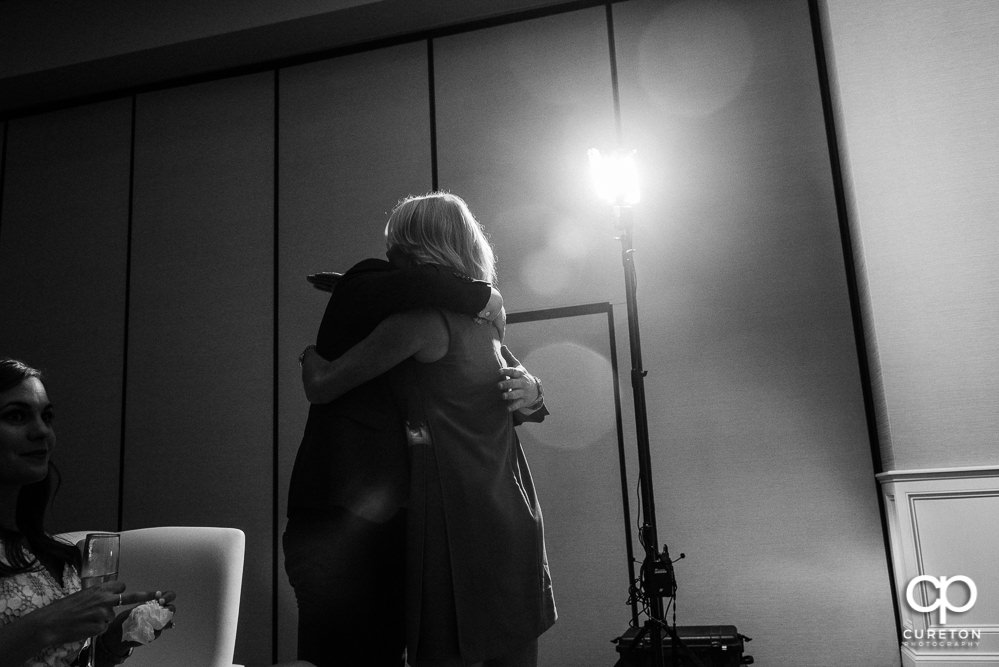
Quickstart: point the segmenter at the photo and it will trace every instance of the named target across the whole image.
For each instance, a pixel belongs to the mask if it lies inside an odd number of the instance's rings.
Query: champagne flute
[[[82,588],[88,588],[95,587],[109,581],[117,581],[119,558],[119,544],[120,536],[116,533],[88,533],[85,540],[81,577]],[[94,667],[95,651],[97,636],[90,638],[90,648],[88,653],[86,667]]]

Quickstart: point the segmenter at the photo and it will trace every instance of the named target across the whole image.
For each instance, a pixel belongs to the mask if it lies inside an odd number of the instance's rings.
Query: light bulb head
[[[591,148],[588,152],[591,174],[596,194],[604,201],[616,207],[631,207],[641,200],[635,156],[636,150],[618,150],[606,154],[595,148]]]

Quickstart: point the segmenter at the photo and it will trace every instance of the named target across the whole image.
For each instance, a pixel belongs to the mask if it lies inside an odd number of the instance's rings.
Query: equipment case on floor
[[[662,629],[663,663],[665,667],[737,667],[754,662],[752,657],[743,655],[745,641],[750,640],[737,632],[736,626],[726,625],[710,626],[678,626],[674,628],[682,645],[676,646],[675,657],[670,634]],[[647,667],[653,665],[651,650],[651,638],[643,628],[629,628],[625,633],[614,641],[621,656],[615,667]]]

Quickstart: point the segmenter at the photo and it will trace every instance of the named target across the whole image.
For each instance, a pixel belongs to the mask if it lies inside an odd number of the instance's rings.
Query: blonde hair
[[[444,192],[434,192],[425,195],[405,197],[392,211],[385,230],[388,246],[400,250],[418,264],[431,263],[453,268],[470,277],[495,284],[495,257],[491,246],[481,226],[470,212],[466,203],[458,196]]]

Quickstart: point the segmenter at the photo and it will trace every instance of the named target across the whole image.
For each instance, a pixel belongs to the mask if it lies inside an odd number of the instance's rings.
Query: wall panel
[[[65,475],[49,526],[54,532],[84,529],[116,529],[118,518],[119,457],[121,429],[131,113],[131,101],[126,99],[9,121],[0,228],[0,312],[4,313],[0,333],[0,355],[17,357],[46,371],[48,392],[57,409],[58,448],[53,458]]]
[[[641,304],[650,407],[650,421],[662,537],[688,558],[678,566],[680,624],[732,623],[754,639],[749,649],[760,664],[894,665],[899,662],[890,589],[829,162],[807,2],[634,2],[614,5],[625,137],[644,156],[645,198],[636,210]]]
[[[247,548],[236,662],[261,665],[271,654],[273,450],[273,143],[273,73],[142,94],[137,102],[135,179],[125,466],[124,527],[128,529],[156,525],[213,525],[237,527],[246,532]],[[182,619],[184,601],[176,601]]]
[[[492,239],[497,252],[500,286],[512,311],[618,299],[623,292],[619,282],[605,280],[606,275],[617,275],[618,264],[609,211],[593,206],[586,153],[589,147],[614,147],[613,103],[605,13],[603,8],[595,8],[434,40],[440,186],[464,197]]]
[[[278,375],[280,421],[279,432],[279,533],[283,531],[289,479],[307,415],[307,405],[296,357],[306,344],[314,341],[328,296],[308,285],[304,276],[320,270],[344,271],[363,258],[384,256],[384,227],[389,211],[401,196],[423,193],[431,189],[430,122],[425,43],[415,43],[280,71],[279,256],[279,313],[280,317]],[[284,660],[295,656],[297,615],[293,592],[288,585],[282,562],[279,574],[279,655]]]
[[[881,415],[888,468],[897,470],[996,464],[995,434],[999,428],[999,412],[993,399],[999,389],[999,358],[995,343],[999,330],[999,253],[995,239],[999,142],[999,48],[994,37],[999,25],[999,6],[985,2],[882,2],[875,5],[847,0],[825,1],[824,6],[839,107],[838,121],[857,249],[866,274],[866,292],[879,357],[871,362],[881,369],[883,391]]]

